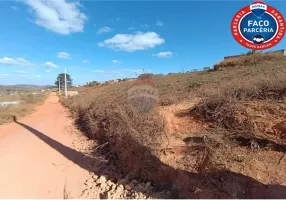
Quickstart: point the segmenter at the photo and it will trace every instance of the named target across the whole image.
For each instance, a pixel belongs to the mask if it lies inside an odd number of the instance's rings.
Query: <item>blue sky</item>
[[[134,77],[144,69],[145,72],[160,73],[179,72],[211,66],[223,59],[224,56],[246,52],[247,49],[239,45],[233,38],[230,31],[230,23],[233,16],[239,9],[253,1],[105,1],[24,0],[18,1],[0,1],[0,85],[15,84],[53,84],[57,74],[63,72],[65,67],[73,79],[75,84],[84,84],[88,81],[103,81],[117,78]],[[286,17],[286,1],[265,1],[279,10]],[[282,49],[286,48],[285,38],[272,49]]]

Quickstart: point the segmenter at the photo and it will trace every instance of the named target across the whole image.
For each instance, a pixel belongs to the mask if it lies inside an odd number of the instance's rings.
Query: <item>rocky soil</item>
[[[90,198],[113,199],[125,198],[138,199],[165,198],[170,198],[172,192],[165,190],[159,190],[154,188],[152,182],[145,182],[141,180],[134,179],[130,179],[128,174],[125,176],[117,170],[116,161],[116,156],[112,154],[108,151],[107,145],[97,145],[95,141],[89,140],[81,133],[73,129],[69,132],[77,137],[77,138],[73,144],[74,148],[79,151],[90,157],[94,157],[95,162],[89,163],[90,171],[89,176],[86,180],[84,184],[84,188],[79,198]],[[65,196],[68,198],[74,198],[69,196],[69,193],[67,189]]]

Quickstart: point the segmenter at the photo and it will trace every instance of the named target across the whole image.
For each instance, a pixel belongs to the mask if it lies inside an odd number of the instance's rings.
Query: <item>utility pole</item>
[[[66,73],[66,67],[65,69],[65,98],[67,98],[67,86]]]
[[[61,95],[61,91],[60,90],[61,90],[60,85],[60,77],[58,81],[59,85],[59,96]]]

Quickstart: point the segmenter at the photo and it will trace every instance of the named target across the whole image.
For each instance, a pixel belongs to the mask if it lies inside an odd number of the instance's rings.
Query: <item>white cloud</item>
[[[86,15],[79,10],[80,4],[76,2],[74,2],[63,0],[49,0],[51,1],[43,0],[24,0],[23,2],[32,8],[34,12],[36,18],[34,23],[56,33],[66,35],[77,32],[82,32],[84,28],[84,24],[87,19]]]
[[[128,30],[135,30],[135,27],[129,27]]]
[[[38,78],[43,77],[41,75],[37,75],[34,77]]]
[[[0,74],[0,77],[3,78],[10,76],[7,74]]]
[[[104,70],[93,70],[93,72],[100,73],[104,73]]]
[[[148,24],[147,24],[140,25],[144,28],[149,28],[149,25]]]
[[[19,73],[24,74],[30,74],[30,72],[18,70],[15,72]]]
[[[120,18],[118,17],[114,20],[119,21],[120,21]]]
[[[19,9],[17,6],[11,6],[10,8],[15,11]]]
[[[34,64],[32,63],[31,62],[26,60],[23,58],[15,58],[15,59],[8,57],[2,57],[4,58],[0,58],[0,63],[5,65],[12,66],[31,66]]]
[[[162,58],[168,58],[173,56],[173,53],[169,51],[165,52],[160,52],[157,54],[153,54],[153,56],[156,56]]]
[[[49,68],[56,68],[59,66],[51,62],[45,62],[45,66]]]
[[[97,34],[101,34],[111,32],[113,31],[113,29],[109,27],[101,27],[97,32]]]
[[[160,26],[160,27],[164,26],[163,22],[159,20],[156,21],[156,26]]]
[[[48,73],[52,71],[48,69],[49,70],[46,70],[44,71]]]
[[[67,59],[71,59],[72,58],[70,54],[65,52],[58,52],[57,56],[58,58]]]
[[[113,37],[102,42],[98,43],[99,46],[106,47],[116,50],[120,50],[124,51],[131,52],[138,50],[145,50],[150,48],[154,48],[156,46],[165,43],[164,39],[160,37],[157,33],[153,32],[147,32],[145,33],[139,32],[135,34],[118,34]]]
[[[117,64],[123,63],[119,60],[112,60],[112,63]]]
[[[83,60],[82,62],[86,64],[90,62],[89,60]]]

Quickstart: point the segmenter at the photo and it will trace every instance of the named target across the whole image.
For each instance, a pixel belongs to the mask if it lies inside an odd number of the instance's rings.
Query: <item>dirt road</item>
[[[68,113],[65,109],[58,101],[58,97],[52,93],[44,103],[38,107],[34,113],[27,117],[17,122],[4,125],[0,127],[0,198],[64,198],[64,193],[74,198],[79,198],[83,189],[85,181],[89,175],[89,171],[77,161],[84,155],[74,149],[72,143],[78,139],[76,135],[70,133],[73,131],[72,120],[68,117]]]

